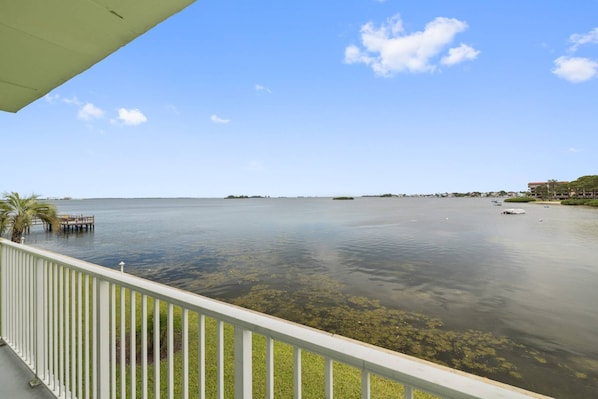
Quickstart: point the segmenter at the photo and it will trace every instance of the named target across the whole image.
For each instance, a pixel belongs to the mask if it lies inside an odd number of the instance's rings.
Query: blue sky
[[[341,2],[306,0],[300,2],[200,0],[75,78],[15,114],[0,112],[4,172],[0,182],[0,190],[54,197],[222,197],[228,195],[313,196],[525,190],[529,181],[569,180],[598,171],[598,1],[449,1],[349,0]]]

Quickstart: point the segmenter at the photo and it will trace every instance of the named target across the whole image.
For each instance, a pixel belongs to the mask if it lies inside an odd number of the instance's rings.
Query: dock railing
[[[60,227],[64,232],[70,231],[93,230],[95,227],[95,216],[75,215],[68,215],[64,214],[62,215],[58,215],[57,220]],[[30,226],[31,226],[40,225],[44,226],[44,228],[51,231],[53,226],[36,217],[32,219]],[[30,232],[30,227],[26,228],[28,233]]]
[[[69,257],[0,239],[1,337],[46,386],[59,398],[178,398],[233,397],[239,399],[285,397],[302,398],[305,388],[319,383],[317,398],[345,398],[344,394],[335,394],[339,387],[335,382],[336,370],[350,368],[356,376],[357,397],[366,398],[375,397],[372,391],[379,380],[388,380],[398,386],[398,397],[413,398],[424,392],[443,398],[547,398],[540,395],[373,346],[228,304]],[[322,365],[320,375],[307,374],[301,370],[307,360],[311,362],[319,358]],[[281,360],[280,349],[286,347],[289,355]],[[279,385],[289,386],[289,390],[280,394]]]

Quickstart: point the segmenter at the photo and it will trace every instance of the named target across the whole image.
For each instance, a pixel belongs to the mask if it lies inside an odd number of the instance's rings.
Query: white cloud
[[[570,147],[567,151],[571,153],[577,153],[581,151],[581,150],[578,149],[574,147]]]
[[[481,51],[476,50],[470,46],[462,43],[459,47],[449,49],[448,55],[441,59],[441,64],[449,66],[455,65],[467,60],[475,60]]]
[[[210,116],[210,118],[213,123],[224,124],[226,124],[230,122],[231,121],[227,119],[223,119],[214,114]]]
[[[571,43],[573,43],[569,50],[572,52],[575,52],[581,46],[585,44],[598,44],[598,27],[585,34],[572,34],[569,39]]]
[[[91,103],[86,103],[84,106],[79,109],[78,114],[78,118],[85,120],[99,119],[103,117],[104,115],[104,111]]]
[[[44,98],[48,103],[53,104],[57,102],[60,98],[61,97],[57,94],[52,95],[49,93],[45,95]]]
[[[572,44],[568,49],[569,55],[559,57],[554,60],[555,67],[550,71],[554,74],[572,83],[581,83],[590,80],[598,74],[598,61],[585,57],[574,57],[573,54],[582,46],[588,44],[598,44],[598,27],[585,34],[574,34],[570,35],[569,40]]]
[[[63,98],[62,101],[67,104],[79,105],[83,105],[83,104],[75,95],[74,97],[68,98]]]
[[[354,45],[348,46],[345,50],[345,63],[363,63],[371,67],[376,74],[382,76],[390,76],[398,72],[410,72],[414,73],[431,72],[437,70],[436,59],[441,53],[453,40],[455,35],[467,29],[467,23],[453,18],[437,17],[426,25],[423,31],[406,34],[400,15],[395,15],[377,29],[371,21],[362,26],[360,31],[361,37],[362,49]],[[463,44],[444,57],[446,65],[451,65],[475,58],[479,52],[470,46]]]
[[[130,109],[120,108],[118,111],[119,117],[118,115],[118,120],[121,121],[124,125],[133,126],[148,122],[147,121],[147,117],[138,109]]]
[[[255,86],[255,90],[258,92],[265,92],[269,94],[272,94],[272,91],[268,88],[259,84],[256,84]]]
[[[554,61],[555,67],[552,71],[554,74],[573,83],[579,83],[584,82],[594,77],[598,72],[598,62],[592,60],[587,58],[561,56]]]

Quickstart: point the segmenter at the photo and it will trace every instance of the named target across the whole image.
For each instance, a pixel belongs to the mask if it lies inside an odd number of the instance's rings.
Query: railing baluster
[[[30,257],[30,280],[29,284],[30,290],[30,306],[29,315],[30,321],[29,325],[30,331],[29,330],[30,348],[30,357],[33,370],[37,370],[37,341],[36,337],[37,333],[37,314],[38,310],[37,299],[39,293],[37,290],[37,258],[32,255]]]
[[[20,336],[19,340],[20,352],[21,357],[27,362],[28,350],[28,339],[27,332],[28,312],[27,310],[29,305],[28,296],[29,291],[27,288],[28,268],[27,263],[28,257],[24,253],[21,262],[21,282],[20,280],[21,297],[19,303],[20,307],[19,311],[20,317],[19,330],[20,328]]]
[[[24,357],[26,356],[26,328],[25,324],[26,318],[26,313],[25,308],[27,303],[26,296],[26,275],[27,267],[21,267],[19,271],[19,288],[20,292],[19,299],[19,308],[18,312],[19,316],[19,321],[18,325],[19,331],[19,337],[18,341],[19,349],[19,354]],[[22,254],[20,258],[20,263],[22,266],[26,259],[26,255]]]
[[[25,320],[24,331],[25,345],[24,360],[31,368],[35,363],[34,350],[33,328],[35,308],[36,301],[35,303],[34,289],[35,287],[34,260],[32,255],[27,254],[25,258],[24,270],[25,274],[24,286],[25,294],[25,304],[23,305]]]
[[[24,336],[23,329],[23,308],[25,301],[23,297],[23,269],[24,268],[20,267],[17,272],[18,278],[17,285],[17,290],[18,290],[16,306],[17,311],[16,316],[16,322],[15,327],[19,333],[15,334],[16,338],[15,343],[19,354],[23,355],[23,340]],[[18,255],[19,260],[19,264],[22,265],[24,256],[22,253]]]
[[[129,331],[130,337],[130,392],[132,399],[136,398],[136,293],[132,288],[130,291],[130,327]]]
[[[361,373],[361,392],[362,390],[361,398],[364,399],[369,399],[370,397],[370,393],[371,389],[370,384],[370,374],[367,370],[363,369]]]
[[[126,294],[125,287],[120,287],[120,299],[119,297],[120,304],[120,345],[119,349],[120,353],[120,392],[121,398],[126,398],[126,358],[125,360],[126,352],[126,316],[125,312],[126,298]]]
[[[216,348],[217,350],[217,399],[224,399],[224,326],[222,321],[218,319],[217,324],[217,332],[216,330],[217,338]]]
[[[29,299],[30,299],[28,312],[29,316],[29,325],[28,330],[29,344],[29,350],[28,357],[34,369],[36,368],[37,359],[36,358],[36,330],[35,326],[36,324],[36,311],[37,305],[36,296],[37,298],[36,283],[37,278],[36,273],[36,260],[34,256],[30,254],[29,259],[29,280],[28,284],[29,288]]]
[[[41,259],[37,259],[35,272],[36,276],[35,287],[35,298],[36,318],[34,328],[36,341],[35,346],[36,359],[35,364],[35,371],[38,378],[43,381],[46,375],[45,357],[46,353],[45,338],[46,332],[45,294],[45,269],[44,271],[45,262]]]
[[[52,370],[51,375],[52,379],[51,384],[51,388],[54,392],[58,390],[57,384],[58,378],[58,319],[57,306],[58,302],[57,297],[58,296],[57,289],[57,264],[52,263],[51,271],[52,279],[52,284],[50,284],[52,295],[51,312],[50,319],[52,335],[51,336],[51,360]]]
[[[7,342],[11,342],[14,332],[14,325],[12,317],[13,313],[14,289],[14,280],[13,267],[10,266],[14,264],[13,257],[15,256],[10,248],[8,251],[3,250],[2,253],[5,257],[3,260],[3,271],[2,275],[3,291],[3,301],[2,303],[6,310],[3,314],[3,321],[2,326],[3,332],[2,336],[6,338]]]
[[[327,356],[325,359],[325,368],[324,372],[325,382],[325,399],[332,399],[333,397],[333,360]]]
[[[91,385],[92,397],[95,399],[98,397],[98,374],[99,370],[98,359],[98,334],[99,330],[98,319],[98,308],[99,304],[98,299],[98,277],[92,277],[92,288],[91,286],[92,294],[91,307],[92,313],[91,320],[92,324],[91,361],[91,373],[92,381]]]
[[[110,304],[110,333],[111,349],[110,347],[111,355],[111,399],[117,399],[117,384],[116,375],[118,360],[117,361],[116,348],[117,345],[116,334],[117,327],[116,322],[116,284],[111,284],[110,293],[111,297]]]
[[[235,399],[252,399],[252,332],[239,326],[235,326],[234,332],[234,336],[235,388]]]
[[[71,295],[70,293],[71,301],[71,361],[71,398],[75,397],[77,391],[76,378],[77,364],[76,357],[77,353],[76,328],[76,303],[77,305],[76,296],[76,292],[77,274],[75,270],[71,270]]]
[[[412,387],[408,385],[404,385],[404,399],[414,399],[414,394],[413,389]]]
[[[147,295],[143,294],[141,298],[141,304],[142,308],[141,313],[142,320],[141,333],[141,351],[142,373],[142,398],[144,399],[148,398],[148,365],[147,352],[148,348],[147,335],[147,327],[148,329],[147,320],[148,315],[147,302]]]
[[[11,256],[11,266],[8,271],[12,284],[8,284],[7,290],[9,294],[8,297],[8,303],[9,313],[7,327],[9,331],[7,338],[9,342],[15,343],[15,339],[17,335],[16,324],[16,315],[17,313],[15,304],[18,299],[18,289],[17,291],[18,278],[16,274],[16,270],[15,266],[16,262],[16,253],[14,250]]]
[[[10,274],[8,272],[8,254],[9,248],[3,247],[0,251],[0,304],[1,308],[0,315],[0,337],[8,337],[8,332],[7,328],[8,322],[7,316],[10,308],[8,290],[10,285],[8,282],[10,278]]]
[[[17,269],[13,266],[18,262],[16,261],[17,253],[16,252],[11,255],[11,264],[14,265],[10,267],[10,272],[12,284],[7,287],[9,291],[9,303],[10,315],[9,320],[7,324],[9,329],[8,339],[11,344],[15,345],[15,351],[19,351],[16,347],[16,342],[18,338],[18,331],[16,327],[18,310],[17,308],[18,294],[18,278]]]
[[[156,298],[154,298],[154,334],[153,338],[154,346],[153,344],[154,352],[154,397],[158,399],[160,398],[160,362],[161,358],[160,349],[160,301]]]
[[[19,353],[18,352],[18,347],[19,331],[17,327],[18,325],[18,317],[19,287],[18,288],[19,280],[18,269],[14,265],[18,264],[18,253],[15,252],[12,257],[13,259],[12,261],[13,267],[11,267],[11,272],[13,283],[10,288],[10,302],[11,316],[9,321],[10,331],[9,337],[10,341],[15,347],[15,352]]]
[[[64,351],[65,367],[64,385],[65,387],[65,397],[69,397],[70,385],[70,348],[71,344],[70,339],[70,298],[69,294],[70,286],[70,271],[67,267],[64,270],[64,290],[62,294],[64,297],[64,319],[65,341],[63,351]]]
[[[17,302],[15,302],[16,314],[16,319],[15,328],[17,332],[15,335],[15,344],[18,350],[17,353],[22,354],[23,352],[22,344],[23,340],[22,317],[23,316],[22,307],[24,302],[23,295],[23,275],[23,268],[19,268],[17,271],[17,278],[18,278],[16,286],[17,290]],[[19,264],[22,264],[23,254],[19,254]]]
[[[94,302],[96,313],[94,319],[95,326],[94,331],[96,330],[93,348],[96,354],[95,361],[97,365],[96,374],[96,386],[94,399],[109,399],[110,393],[110,336],[108,327],[110,320],[110,308],[109,303],[110,285],[108,281],[97,278],[94,278],[95,281],[94,288],[96,295]]]
[[[198,314],[198,371],[199,399],[205,399],[205,370],[206,372],[205,363],[205,316],[202,314]]]
[[[189,338],[188,334],[189,322],[189,312],[187,308],[183,308],[182,313],[182,358],[183,362],[182,375],[182,395],[183,399],[188,399],[189,395]]]
[[[12,284],[8,285],[7,289],[9,293],[8,298],[9,315],[8,320],[7,327],[9,331],[8,340],[14,344],[17,337],[16,322],[16,314],[18,313],[15,305],[18,300],[18,278],[15,267],[17,254],[15,250],[11,255],[10,260],[12,266],[8,268]]]
[[[29,322],[30,318],[30,303],[31,305],[30,296],[30,267],[30,256],[24,255],[24,260],[22,288],[23,289],[22,316],[22,346],[23,350],[22,353],[26,363],[30,365],[30,339],[29,330],[30,326]]]
[[[167,358],[168,370],[167,374],[168,378],[168,383],[167,387],[168,395],[168,399],[174,399],[174,336],[173,332],[174,316],[174,307],[172,303],[168,303],[167,330]]]
[[[44,327],[45,331],[44,336],[45,358],[44,363],[44,378],[43,380],[47,386],[50,386],[51,371],[52,359],[51,361],[52,351],[51,342],[52,326],[51,308],[52,304],[51,281],[51,263],[45,260],[44,262],[44,309]]]
[[[20,335],[19,340],[20,354],[23,359],[27,359],[28,342],[27,331],[27,319],[28,321],[27,313],[28,301],[27,294],[28,296],[27,283],[27,267],[26,265],[27,257],[24,253],[21,260],[20,280],[20,290],[21,295],[19,303],[19,310],[20,320],[19,325]]]
[[[81,271],[78,274],[77,301],[77,370],[77,392],[78,398],[83,398],[83,326],[84,321],[83,318],[83,276]]]
[[[64,311],[64,266],[59,264],[58,271],[58,283],[59,287],[58,292],[58,316],[59,338],[58,352],[59,362],[59,370],[58,374],[59,382],[59,393],[62,397],[64,395],[65,367],[65,353],[64,349],[65,343],[64,330],[65,326]]]
[[[84,374],[85,398],[89,399],[91,390],[90,381],[90,372],[91,374],[90,365],[90,349],[91,351],[90,335],[90,276],[86,273],[84,281],[85,288],[84,293],[84,316],[85,320],[84,333],[85,340],[84,351]]]
[[[23,300],[22,305],[23,319],[22,332],[23,358],[27,364],[31,365],[30,324],[30,312],[32,304],[31,298],[30,279],[30,264],[31,256],[24,254],[23,280]]]
[[[266,399],[274,399],[274,341],[269,335],[266,338]]]
[[[27,299],[26,307],[27,323],[26,333],[27,341],[27,352],[26,358],[29,365],[33,366],[35,365],[34,346],[34,335],[31,333],[34,331],[33,327],[36,301],[34,295],[35,293],[33,288],[35,283],[33,256],[29,255],[27,257],[27,279],[26,283]]]
[[[294,346],[293,350],[294,370],[294,399],[302,399],[302,373],[301,352],[301,348]]]

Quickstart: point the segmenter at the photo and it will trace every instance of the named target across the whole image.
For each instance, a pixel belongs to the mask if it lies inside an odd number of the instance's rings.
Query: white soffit
[[[84,71],[172,15],[183,9],[196,0],[0,0],[0,110],[15,112],[46,94],[66,81]]]

